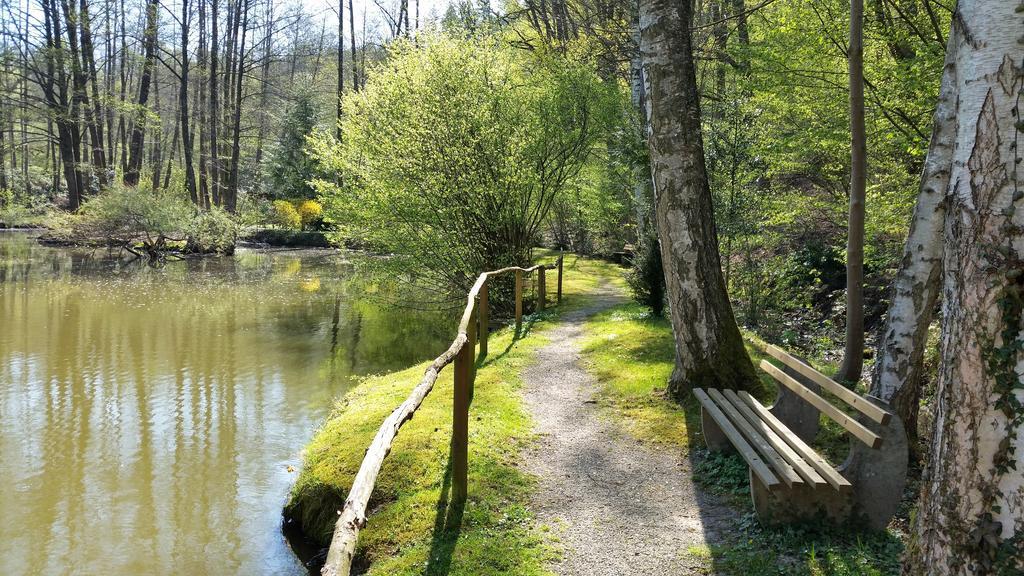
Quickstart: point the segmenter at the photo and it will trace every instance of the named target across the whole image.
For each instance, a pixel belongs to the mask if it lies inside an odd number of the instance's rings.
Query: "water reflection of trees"
[[[397,284],[356,276],[344,256],[244,253],[235,258],[208,258],[172,263],[156,271],[143,265],[133,268],[96,252],[48,248],[0,236],[0,455],[0,484],[15,489],[0,491],[0,509],[16,520],[0,528],[0,573],[60,572],[73,561],[86,572],[206,572],[208,557],[220,558],[229,573],[267,565],[268,559],[239,557],[238,550],[269,550],[278,545],[278,499],[265,500],[268,491],[282,495],[289,477],[276,464],[294,454],[351,375],[381,372],[433,357],[450,340],[452,327],[433,312],[419,312],[388,305],[388,299],[402,300]],[[318,280],[315,291],[301,286],[314,276]]]

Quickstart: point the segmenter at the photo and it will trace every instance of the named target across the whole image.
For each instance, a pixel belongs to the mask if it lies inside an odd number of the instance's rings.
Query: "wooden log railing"
[[[515,331],[520,334],[523,312],[523,276],[534,272],[538,274],[538,310],[545,309],[546,291],[545,269],[557,269],[557,302],[562,300],[563,255],[559,255],[555,264],[534,266],[527,268],[509,267],[480,274],[467,296],[467,301],[455,339],[449,347],[428,366],[421,380],[405,400],[385,419],[367,450],[337,521],[324,567],[321,572],[322,576],[349,576],[360,529],[366,525],[366,509],[384,459],[389,453],[400,428],[410,419],[430,392],[444,367],[454,362],[454,394],[451,451],[452,499],[456,502],[464,502],[468,492],[468,422],[469,402],[476,372],[475,354],[478,341],[481,355],[487,354],[487,342],[490,332],[489,279],[508,273],[515,274]]]

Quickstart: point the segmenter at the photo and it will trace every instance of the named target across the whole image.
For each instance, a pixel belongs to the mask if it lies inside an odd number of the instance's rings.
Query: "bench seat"
[[[833,467],[812,448],[804,442],[748,393],[741,391],[711,389],[705,390],[696,388],[694,394],[707,413],[723,431],[754,473],[768,489],[773,489],[783,484],[791,488],[795,484],[805,484],[814,489],[826,487],[843,492],[850,490],[851,484]]]
[[[859,395],[812,368],[807,363],[770,344],[766,350],[783,368],[763,360],[759,366],[779,384],[779,395],[773,407],[764,406],[745,391],[696,387],[693,392],[700,404],[704,440],[711,451],[737,451],[748,465],[752,500],[758,518],[765,524],[828,520],[843,525],[857,518],[876,530],[885,528],[899,504],[906,481],[908,447],[902,421],[876,398]],[[809,444],[818,432],[821,416],[827,417],[844,429],[850,437],[850,454],[842,465],[834,467]]]

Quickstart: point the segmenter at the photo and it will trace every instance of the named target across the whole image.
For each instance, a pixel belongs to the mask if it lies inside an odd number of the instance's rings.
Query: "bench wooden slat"
[[[817,394],[788,375],[781,370],[765,360],[761,360],[761,368],[802,398],[826,415],[842,426],[854,436],[872,448],[879,448],[883,439],[869,430],[861,424]]]
[[[708,389],[707,393],[715,402],[718,407],[723,410],[730,420],[741,432],[760,454],[764,460],[772,467],[777,476],[781,478],[788,486],[804,481],[794,469],[748,421],[724,395],[717,389]]]
[[[827,484],[824,478],[798,454],[747,405],[737,394],[734,390],[724,390],[724,395],[748,421],[794,469],[806,482],[816,488],[821,487]]]
[[[716,405],[708,395],[700,387],[693,390],[695,396],[704,408],[710,414],[733,445],[737,449],[748,465],[766,487],[770,489],[780,484],[780,480],[776,477],[720,409]]]
[[[872,403],[803,362],[777,347],[769,344],[765,350],[772,356],[781,361],[802,375],[812,380],[826,390],[878,423],[884,425],[888,423],[891,417],[890,413]]]
[[[748,406],[793,448],[795,452],[814,467],[829,484],[839,491],[846,491],[851,489],[851,484],[833,467],[812,448],[793,433],[764,406],[747,392],[741,391],[738,395]]]

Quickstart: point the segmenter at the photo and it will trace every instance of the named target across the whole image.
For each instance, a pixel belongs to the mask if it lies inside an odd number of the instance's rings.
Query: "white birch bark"
[[[961,0],[953,20],[959,37],[955,58],[957,95],[956,132],[946,203],[942,284],[943,323],[936,417],[930,464],[906,571],[913,574],[996,574],[1024,570],[1024,441],[1021,432],[1024,408],[1024,240],[1024,169],[1021,163],[1024,125],[1019,124],[1024,85],[1024,12],[1015,11],[1020,0]]]
[[[923,169],[920,188],[899,271],[895,277],[885,326],[879,344],[870,394],[888,403],[899,415],[910,433],[915,437],[922,368],[929,324],[932,320],[940,284],[943,226],[945,214],[945,194],[949,181],[956,130],[956,74],[955,59],[959,36],[954,26],[947,43],[946,56],[937,106],[934,115],[930,145]]]

